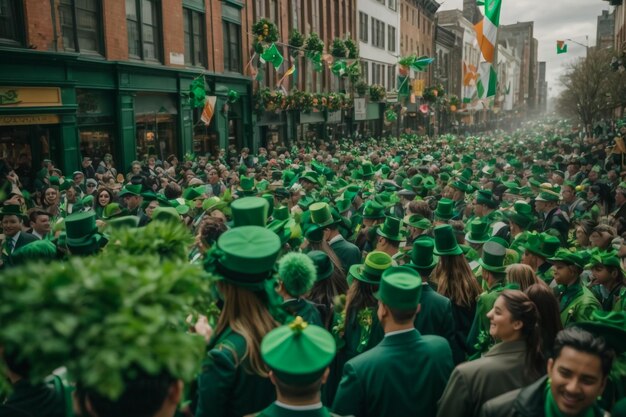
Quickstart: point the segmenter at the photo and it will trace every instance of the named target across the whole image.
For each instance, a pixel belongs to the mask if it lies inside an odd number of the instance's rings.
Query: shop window
[[[59,17],[61,28],[61,36],[64,50],[85,53],[103,54],[101,22],[102,11],[100,1],[96,0],[60,0],[59,9]]]
[[[215,155],[219,154],[219,138],[216,129],[216,121],[217,115],[214,115],[207,127],[204,123],[200,123],[194,126],[193,131],[193,152],[197,155],[204,155],[208,154]],[[194,110],[194,120],[199,120],[203,109],[199,108]]]
[[[0,43],[19,45],[23,45],[24,34],[24,30],[23,26],[24,22],[23,18],[22,1],[20,0],[0,0]]]
[[[55,160],[57,156],[56,149],[51,149],[51,144],[57,143],[58,133],[58,128],[53,125],[12,125],[0,126],[0,159],[6,161],[17,173],[24,188],[33,191],[34,188],[33,181],[43,159],[50,159]]]
[[[138,94],[135,99],[135,112],[137,157],[142,158],[147,155],[156,155],[158,159],[163,160],[172,154],[178,155],[177,118],[177,108],[174,100],[171,95],[163,94]]]
[[[205,54],[206,48],[204,40],[205,38],[205,14],[186,8],[183,9],[184,19],[185,47],[185,60],[186,64],[198,66],[206,66],[206,61]]]
[[[129,56],[135,59],[157,61],[161,61],[160,22],[160,14],[159,12],[160,2],[156,0],[126,0],[126,20],[127,24]]]
[[[106,92],[97,90],[77,89],[76,91],[78,108],[77,113],[77,121],[79,133],[80,148],[81,156],[88,156],[92,158],[94,167],[103,159],[104,155],[108,153],[114,155],[115,138],[114,137],[115,128],[114,123],[114,109],[111,96]]]
[[[224,70],[227,71],[241,73],[242,69],[241,66],[241,25],[230,21],[224,20],[223,22],[224,44]]]

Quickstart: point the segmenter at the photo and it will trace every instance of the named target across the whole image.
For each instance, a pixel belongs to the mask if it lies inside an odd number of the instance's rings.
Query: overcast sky
[[[585,48],[572,42],[568,42],[568,53],[556,56],[556,41],[570,38],[582,44],[586,44],[585,36],[588,35],[589,46],[595,45],[596,37],[597,16],[601,14],[602,10],[612,10],[607,1],[597,0],[502,0],[500,24],[509,24],[526,21],[534,21],[534,36],[539,42],[538,60],[547,62],[547,78],[550,97],[557,96],[561,88],[558,79],[563,70],[563,65],[585,55]],[[442,5],[439,10],[462,9],[463,0],[438,0]]]

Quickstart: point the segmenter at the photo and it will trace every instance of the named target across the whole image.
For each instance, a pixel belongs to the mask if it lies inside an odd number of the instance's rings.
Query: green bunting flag
[[[204,107],[206,93],[204,85],[204,77],[198,77],[191,82],[189,96],[190,104],[193,108],[197,108]]]
[[[557,54],[561,54],[569,52],[568,51],[568,45],[564,42],[566,41],[558,40],[557,41]]]
[[[345,60],[338,60],[336,61],[335,61],[331,68],[331,72],[336,75],[339,76],[343,76],[345,75],[347,70],[347,66]]]
[[[278,49],[273,42],[272,45],[263,52],[260,57],[261,63],[267,63],[265,62],[271,63],[276,70],[281,66],[284,60]]]
[[[319,72],[321,72],[323,68],[321,61],[322,56],[320,52],[314,51],[306,51],[305,55],[307,59],[308,59],[312,62],[314,71]]]
[[[408,96],[410,91],[409,92],[409,88],[408,77],[404,76],[398,76],[398,80],[397,82],[399,87],[398,88],[398,94],[401,96]]]

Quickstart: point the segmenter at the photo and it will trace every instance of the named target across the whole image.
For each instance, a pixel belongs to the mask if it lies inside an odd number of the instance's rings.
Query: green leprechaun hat
[[[252,177],[241,176],[239,185],[237,189],[238,194],[245,196],[252,196],[256,194],[257,190],[255,184],[255,179]]]
[[[374,297],[387,306],[399,310],[412,310],[417,309],[420,303],[422,290],[422,281],[420,275],[414,270],[405,266],[389,267],[382,275],[380,282],[379,290]]]
[[[307,255],[313,262],[315,266],[316,270],[316,282],[322,281],[329,278],[333,274],[334,270],[334,266],[328,254],[322,251],[318,250],[314,250],[307,253]]]
[[[433,254],[435,245],[433,237],[428,236],[420,236],[414,241],[411,253],[411,262],[405,266],[413,268],[419,271],[428,271],[433,269],[437,265],[439,258]]]
[[[576,266],[582,269],[585,267],[585,260],[582,254],[578,252],[573,252],[567,249],[561,248],[551,257],[547,259],[552,263],[557,262],[563,262],[563,263]]]
[[[233,227],[249,226],[252,225],[265,227],[266,225],[269,209],[269,204],[265,199],[258,197],[244,197],[234,200],[231,204],[231,208],[233,223]]]
[[[434,214],[436,218],[444,220],[450,220],[454,215],[453,211],[454,201],[446,198],[442,198],[438,203]]]
[[[490,223],[477,219],[469,223],[469,232],[465,236],[466,241],[470,243],[477,244],[481,244],[489,240],[490,236],[490,231],[491,227]]]
[[[447,225],[441,225],[434,228],[433,231],[435,242],[435,248],[434,253],[439,256],[460,255],[464,253],[458,244],[455,236],[454,231],[451,226],[446,224]]]
[[[216,245],[206,253],[204,265],[206,270],[216,274],[231,284],[252,290],[263,290],[265,280],[271,278],[281,246],[281,241],[276,234],[260,226],[251,225],[234,228],[227,231],[219,237]]]
[[[532,253],[540,256],[546,259],[551,258],[557,251],[560,247],[561,243],[557,237],[544,233],[530,233],[526,242],[523,247],[528,251]]]
[[[381,227],[377,229],[377,234],[387,239],[394,241],[404,241],[405,239],[402,235],[400,230],[402,222],[400,219],[394,217],[388,216],[385,221]]]
[[[75,213],[68,215],[65,219],[65,239],[66,245],[74,254],[89,254],[95,252],[107,242],[103,235],[99,233],[96,224],[96,215],[94,211],[87,211],[85,212]]]
[[[356,279],[362,282],[375,285],[379,284],[382,273],[393,264],[391,256],[384,252],[378,251],[373,251],[368,254],[363,264],[356,264],[350,267],[349,274]]]
[[[482,257],[477,261],[483,269],[494,272],[503,272],[507,269],[504,263],[506,255],[506,247],[501,244],[501,240],[498,238],[492,238],[483,245],[483,252]]]
[[[277,328],[268,333],[261,342],[261,356],[276,378],[286,384],[300,386],[307,386],[320,379],[329,365],[334,359],[336,352],[336,344],[333,336],[322,327],[307,323],[298,315],[292,323]]]
[[[309,206],[309,210],[311,214],[311,222],[321,227],[325,227],[334,224],[335,220],[332,215],[330,207],[327,203],[320,202],[318,203],[314,203]]]
[[[611,348],[615,350],[618,355],[626,351],[626,313],[622,311],[617,312],[613,311],[609,311],[595,310],[588,321],[574,323],[574,326],[584,329],[597,336],[602,337]]]

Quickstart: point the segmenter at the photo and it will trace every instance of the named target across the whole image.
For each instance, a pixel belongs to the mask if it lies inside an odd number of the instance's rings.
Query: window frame
[[[66,0],[72,3],[70,5],[59,2],[59,9],[63,6],[71,7],[72,27],[72,36],[74,47],[66,47],[64,42],[63,25],[60,24],[61,33],[60,34],[63,45],[63,50],[94,55],[104,56],[105,52],[104,44],[103,11],[103,2],[100,0],[93,0],[95,3],[97,27],[95,31],[96,37],[96,42],[97,50],[82,50],[80,44],[79,28],[77,18],[78,15],[77,10],[76,0]]]
[[[397,0],[388,0],[388,7],[390,10],[397,11]]]
[[[361,11],[359,11],[359,41],[366,43],[370,42],[369,41],[369,16],[368,14]],[[365,31],[363,31],[363,26],[365,26]]]
[[[222,29],[225,36],[223,36],[224,44],[223,46],[224,50],[224,72],[235,73],[242,73],[243,70],[242,65],[242,52],[241,23],[236,22],[230,19],[222,18]],[[237,52],[238,69],[234,70],[232,65],[233,63],[233,59],[230,53],[231,51],[231,45],[232,41],[231,36],[226,36],[226,34],[230,32],[227,31],[227,25],[231,25],[235,27],[235,29],[239,36],[235,37],[238,45]]]
[[[10,38],[6,38],[0,37],[0,45],[7,46],[25,46],[26,39],[25,28],[25,18],[23,1],[17,0],[8,0],[9,7],[11,7],[13,12],[13,20],[16,25],[14,33],[15,39]]]
[[[387,25],[388,31],[388,40],[387,45],[389,53],[390,52],[397,52],[396,37],[397,34],[396,27],[391,25]]]
[[[162,63],[164,58],[163,41],[163,29],[162,6],[161,0],[130,0],[134,2],[137,19],[137,24],[139,28],[138,32],[140,48],[140,55],[131,54],[130,47],[130,37],[128,37],[128,11],[126,11],[127,37],[129,59],[158,63]],[[156,27],[155,46],[156,58],[146,58],[143,47],[144,43],[144,26],[143,5],[144,1],[152,3],[156,11],[156,25],[152,25]]]
[[[188,35],[190,37],[189,42],[190,49],[188,52],[185,47],[185,65],[207,68],[207,60],[206,31],[206,14],[193,8],[183,6],[183,26],[184,42],[186,43]],[[199,47],[201,51],[200,62],[196,62],[195,58],[196,56],[196,52],[194,44],[194,38],[196,35],[194,31],[194,14],[199,16],[200,27],[200,31],[198,35],[200,38],[200,43]],[[189,33],[185,29],[185,23],[188,18],[189,20]],[[189,59],[187,57],[189,51]]]

